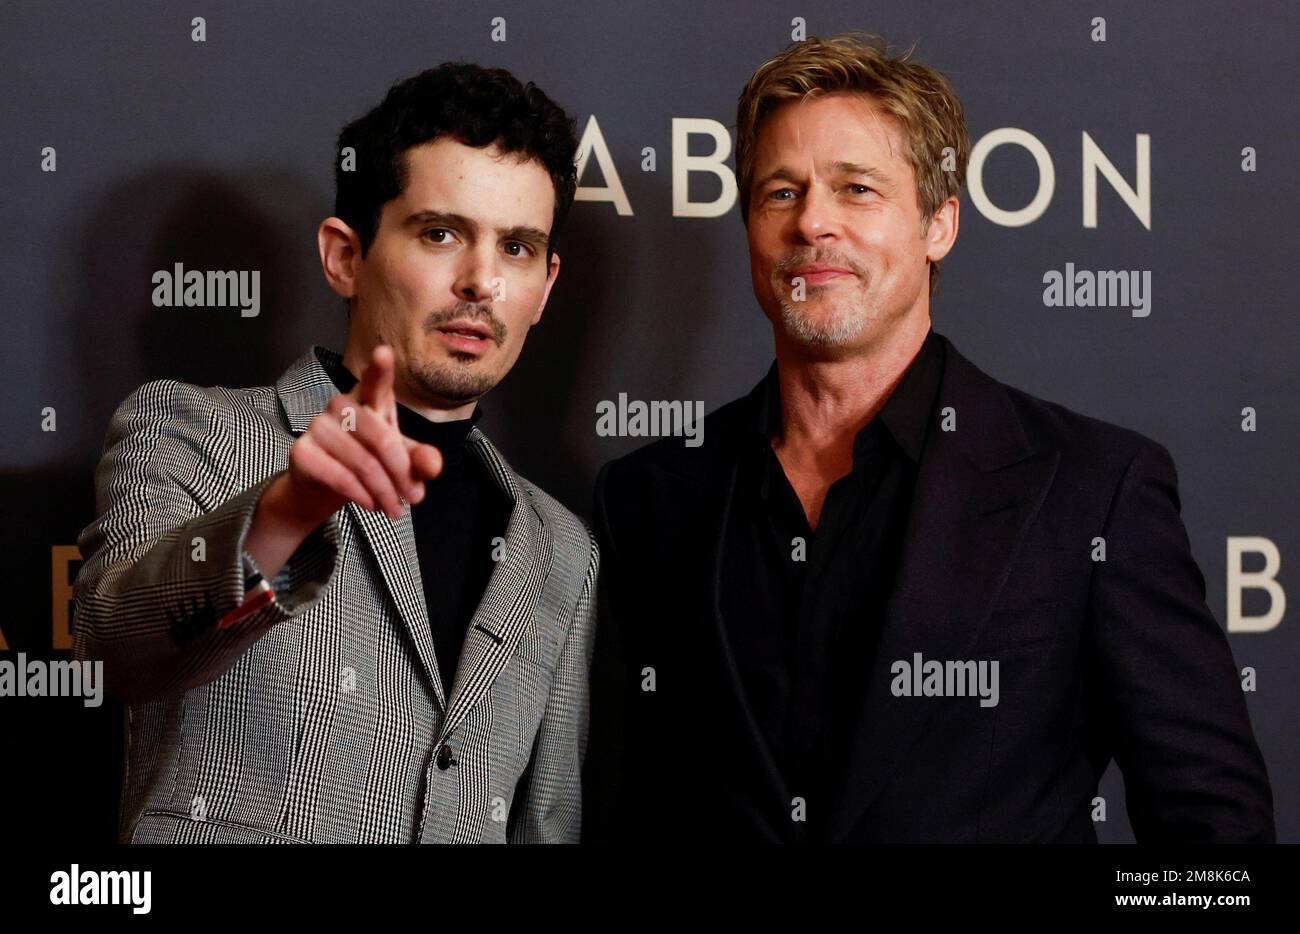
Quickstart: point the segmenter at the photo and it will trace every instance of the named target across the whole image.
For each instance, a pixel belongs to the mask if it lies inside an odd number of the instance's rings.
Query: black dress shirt
[[[478,405],[470,418],[435,423],[398,402],[398,425],[403,435],[438,448],[444,460],[442,475],[426,484],[426,497],[410,509],[425,600],[445,698],[449,699],[466,633],[496,564],[493,559],[494,539],[504,536],[513,504],[467,444],[469,432],[482,413]],[[358,379],[341,364],[333,368],[321,360],[340,392],[349,392]]]
[[[930,427],[944,365],[943,346],[930,331],[912,363],[878,414],[854,438],[852,470],[829,487],[817,528],[814,532],[770,442],[781,434],[780,388],[775,364],[765,380],[750,454],[741,457],[725,541],[720,595],[724,625],[750,708],[792,796],[805,799],[805,820],[795,828],[797,838],[820,839],[845,765],[843,758],[864,704],[866,680],[897,566],[918,465]]]

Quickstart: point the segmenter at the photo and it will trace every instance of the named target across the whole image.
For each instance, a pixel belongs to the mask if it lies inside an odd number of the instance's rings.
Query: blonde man
[[[741,93],[737,118],[737,172],[755,297],[772,327],[776,362],[753,392],[708,416],[702,448],[664,439],[605,467],[595,502],[627,712],[616,829],[629,835],[797,842],[1096,842],[1092,816],[1100,778],[1113,757],[1125,773],[1129,814],[1139,841],[1270,841],[1274,836],[1271,794],[1225,637],[1209,610],[1180,516],[1174,464],[1156,442],[1006,386],[982,372],[931,326],[930,306],[942,260],[956,243],[969,142],[961,104],[946,78],[868,36],[798,42],[758,69]],[[1092,561],[1093,541],[1106,540],[1107,561]]]

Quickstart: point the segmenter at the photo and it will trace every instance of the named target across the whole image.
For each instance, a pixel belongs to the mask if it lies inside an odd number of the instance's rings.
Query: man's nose
[[[457,269],[453,289],[458,297],[464,300],[477,303],[490,301],[493,297],[494,266],[490,258],[484,256],[477,250],[465,250]]]
[[[810,186],[804,195],[796,220],[796,231],[802,240],[811,244],[840,237],[840,224],[832,194],[817,186]]]

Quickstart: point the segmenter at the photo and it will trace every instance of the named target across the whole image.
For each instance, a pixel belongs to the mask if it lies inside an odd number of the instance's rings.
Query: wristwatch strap
[[[247,551],[243,551],[240,556],[245,579],[245,598],[239,607],[224,616],[218,623],[219,630],[229,628],[252,613],[274,600],[274,591],[271,585],[264,577],[253,558]]]

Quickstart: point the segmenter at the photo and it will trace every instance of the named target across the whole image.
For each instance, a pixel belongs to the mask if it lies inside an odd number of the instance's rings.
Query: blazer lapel
[[[446,712],[447,706],[436,659],[419,570],[413,527],[409,509],[395,522],[382,513],[368,510],[349,502],[344,510],[361,530],[379,569],[384,586],[397,608],[399,618],[410,639],[425,677],[431,686],[439,709]],[[317,357],[317,352],[338,357],[332,350],[313,347],[293,364],[277,383],[277,389],[291,432],[296,436],[306,431],[312,419],[322,411],[338,390]]]
[[[1055,472],[1060,454],[1033,450],[1005,389],[960,355],[946,340],[946,366],[935,413],[950,405],[956,412],[956,431],[944,432],[937,420],[930,427],[915,486],[896,582],[886,608],[884,628],[871,664],[864,710],[849,751],[849,765],[831,823],[840,839],[849,834],[923,732],[938,706],[936,699],[891,696],[891,665],[898,660],[912,661],[914,652],[938,661],[969,659],[993,602],[1006,579],[1024,533],[1042,503]]]
[[[706,528],[711,534],[710,567],[708,591],[708,602],[713,625],[713,633],[731,710],[738,725],[744,732],[761,766],[763,777],[760,782],[764,791],[778,807],[764,806],[763,799],[753,802],[743,798],[738,799],[755,823],[767,830],[772,842],[781,842],[783,837],[770,823],[771,815],[789,812],[791,797],[781,772],[749,702],[728,637],[728,626],[721,606],[722,579],[727,533],[734,501],[738,465],[734,461],[730,464],[712,464],[709,502],[721,504],[710,513],[710,520]]]
[[[413,522],[408,508],[398,520],[392,520],[384,512],[368,510],[350,501],[345,508],[360,528],[379,569],[386,590],[398,609],[398,615],[413,645],[422,670],[433,691],[439,709],[446,712],[447,705],[433,643],[414,536]]]
[[[750,704],[728,636],[728,624],[722,610],[722,579],[728,530],[734,510],[739,461],[745,450],[745,428],[756,422],[765,379],[743,399],[727,425],[716,428],[724,436],[707,445],[703,471],[692,473],[691,480],[702,493],[699,501],[703,522],[700,528],[707,544],[698,554],[707,561],[706,597],[712,648],[717,660],[716,673],[724,682],[723,693],[728,714],[744,736],[761,771],[759,799],[746,798],[738,799],[756,825],[763,828],[773,842],[780,842],[784,837],[771,823],[771,815],[789,813],[791,797],[782,774]],[[728,437],[738,431],[739,439]],[[740,768],[753,768],[746,763]]]
[[[449,701],[442,736],[449,736],[487,692],[512,655],[524,633],[533,625],[538,602],[552,563],[554,540],[541,514],[514,472],[480,429],[472,428],[468,441],[501,488],[514,502],[505,534],[504,554],[495,566],[468,629]]]

